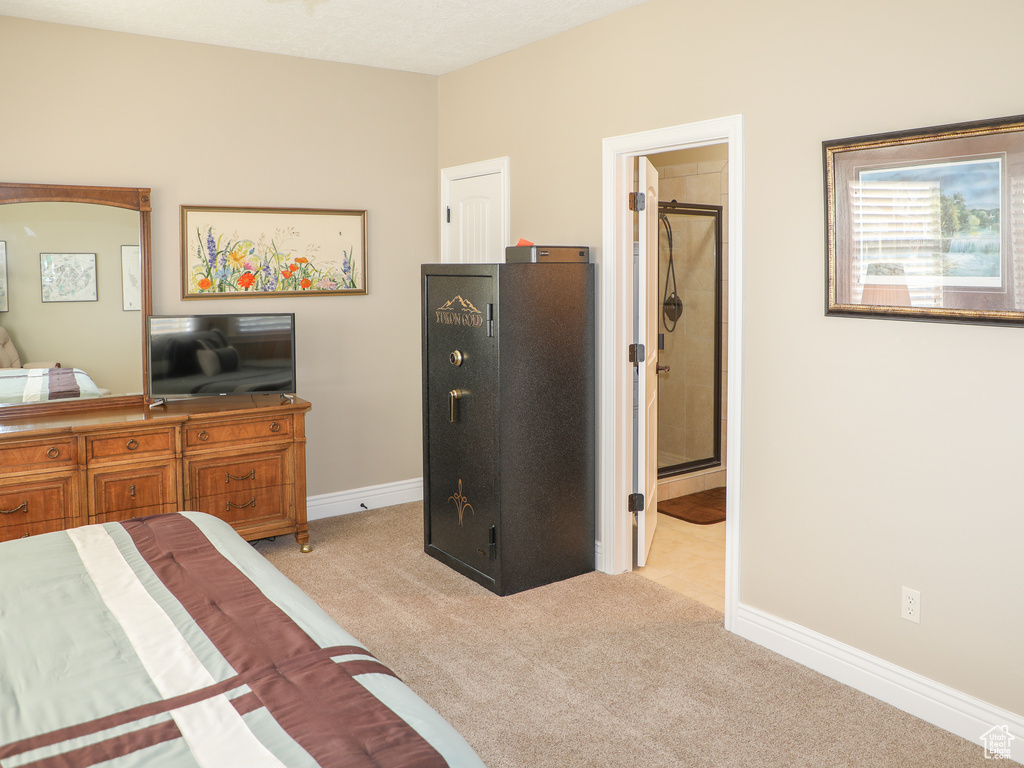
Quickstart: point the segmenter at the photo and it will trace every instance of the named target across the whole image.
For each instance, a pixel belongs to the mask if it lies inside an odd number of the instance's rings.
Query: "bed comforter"
[[[453,728],[221,520],[200,513],[184,512],[72,529],[0,544],[0,765],[4,768],[77,768],[101,764],[109,768],[315,766],[403,768],[482,767],[480,760]]]
[[[38,402],[52,400],[75,398],[92,398],[101,396],[100,390],[86,372],[76,368],[14,368],[0,370],[0,404]]]

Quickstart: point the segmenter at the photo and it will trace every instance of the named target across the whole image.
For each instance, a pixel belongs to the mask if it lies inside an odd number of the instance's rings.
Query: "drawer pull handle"
[[[272,422],[269,427],[270,431],[275,433],[280,431],[281,427],[279,423],[275,422]]]
[[[256,499],[254,496],[250,501],[244,504],[235,504],[229,501],[226,502],[226,510],[229,511],[234,508],[235,509],[240,509],[248,507],[256,507]]]
[[[60,456],[60,452],[58,448],[54,447],[50,447],[46,453],[47,457],[52,459],[56,459]]]
[[[0,514],[12,514],[21,511],[28,513],[28,501],[26,500],[17,507],[13,509],[0,509]]]
[[[255,467],[250,472],[245,475],[241,476],[236,476],[226,473],[226,477],[225,482],[228,483],[232,480],[240,481],[250,479],[255,480]]]
[[[126,446],[129,451],[133,451],[139,448],[139,443],[133,438],[127,442]]]
[[[136,493],[136,488],[135,484],[131,484],[130,487],[130,495],[131,497],[135,497]]]
[[[197,435],[199,440],[203,441],[207,441],[210,437],[208,432],[206,430],[202,430]]]

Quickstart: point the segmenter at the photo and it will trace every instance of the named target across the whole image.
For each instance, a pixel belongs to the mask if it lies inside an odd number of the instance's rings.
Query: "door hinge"
[[[628,361],[633,364],[636,365],[645,361],[645,344],[630,344],[628,348]]]
[[[489,557],[492,561],[496,559],[497,553],[496,526],[490,526],[489,531]]]
[[[628,496],[628,512],[640,512],[645,510],[645,499],[644,494],[638,493],[633,493]]]
[[[645,211],[645,193],[641,192],[634,193],[630,192],[629,195],[629,210],[640,212]]]
[[[446,223],[450,223],[451,219],[451,211],[450,206],[446,208]]]

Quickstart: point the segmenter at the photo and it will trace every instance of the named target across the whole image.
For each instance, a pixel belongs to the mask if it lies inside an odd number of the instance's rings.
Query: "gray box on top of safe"
[[[505,263],[589,263],[589,246],[546,246],[538,245],[520,246],[507,246],[505,250]]]

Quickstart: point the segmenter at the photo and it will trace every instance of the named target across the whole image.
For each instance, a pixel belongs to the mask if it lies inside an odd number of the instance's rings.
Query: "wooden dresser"
[[[277,395],[176,400],[153,408],[139,406],[0,420],[0,541],[83,525],[180,510],[202,511],[226,520],[247,540],[293,533],[304,551],[309,551],[306,505],[304,416],[311,403],[295,398],[287,402]]]

